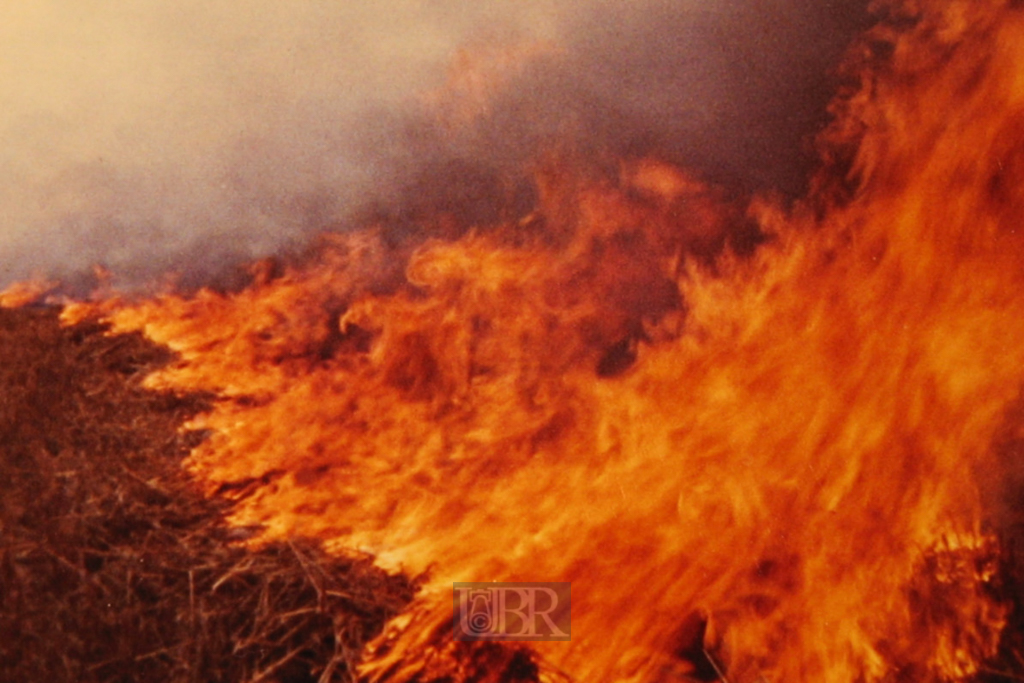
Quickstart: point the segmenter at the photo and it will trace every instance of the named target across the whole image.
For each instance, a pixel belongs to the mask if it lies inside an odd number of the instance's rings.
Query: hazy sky
[[[749,188],[776,187],[797,192],[808,161],[800,141],[819,124],[828,87],[825,77],[862,18],[862,2],[809,0],[632,0],[519,0],[513,3],[458,0],[294,0],[284,3],[262,0],[34,0],[0,5],[0,285],[35,274],[70,277],[99,262],[130,278],[145,278],[172,268],[203,274],[235,259],[262,256],[373,203],[401,212],[402,204],[427,201],[437,191],[440,203],[487,202],[487,176],[515,172],[553,139],[620,153],[652,152],[691,165],[712,178]]]

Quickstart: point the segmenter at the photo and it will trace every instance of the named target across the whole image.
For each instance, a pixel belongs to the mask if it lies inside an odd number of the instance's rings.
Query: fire
[[[987,595],[995,542],[986,530],[978,472],[1000,467],[991,445],[1023,379],[1024,300],[1021,296],[1024,151],[1024,14],[1007,3],[921,3],[911,20],[876,30],[862,45],[889,45],[890,57],[867,57],[860,88],[838,101],[828,152],[853,158],[849,179],[834,183],[838,161],[825,170],[811,199],[790,211],[758,199],[746,218],[682,170],[650,160],[625,163],[614,180],[557,165],[541,174],[539,208],[518,222],[422,245],[409,255],[390,251],[372,231],[325,239],[317,259],[229,296],[208,291],[135,303],[114,300],[68,308],[68,318],[103,311],[119,329],[139,329],[181,353],[180,365],[150,379],[157,385],[214,391],[223,398],[197,425],[213,434],[191,457],[190,466],[211,491],[239,498],[238,524],[265,526],[265,539],[305,533],[377,554],[382,563],[432,575],[418,612],[366,668],[368,677],[414,678],[449,618],[451,581],[540,580],[573,582],[573,640],[537,646],[543,661],[579,680],[662,680],[693,673],[685,652],[705,650],[732,681],[963,680],[995,649],[1006,610]],[[748,220],[760,226],[743,241],[734,237]]]
[[[56,288],[59,283],[49,282],[41,278],[37,279],[19,282],[13,284],[0,291],[0,307],[15,308],[29,304],[39,300]]]

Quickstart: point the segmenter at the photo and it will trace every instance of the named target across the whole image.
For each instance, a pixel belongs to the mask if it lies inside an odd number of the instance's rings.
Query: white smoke
[[[469,205],[492,199],[488,173],[515,168],[557,136],[577,135],[588,144],[617,153],[653,152],[690,164],[711,177],[744,186],[798,189],[807,159],[799,143],[820,121],[828,87],[827,72],[863,18],[863,2],[800,0],[698,2],[693,0],[475,2],[470,0],[294,0],[290,2],[219,0],[38,0],[0,5],[0,286],[34,275],[73,278],[102,263],[131,283],[174,269],[200,279],[229,263],[273,253],[327,226],[342,224],[370,204],[399,216],[405,203],[430,200]],[[439,127],[433,115],[459,48],[536,44],[553,49],[509,78],[485,116],[460,131]]]

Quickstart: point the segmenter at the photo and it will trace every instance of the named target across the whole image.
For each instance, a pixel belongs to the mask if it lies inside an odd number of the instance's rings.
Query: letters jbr
[[[570,582],[472,583],[453,583],[453,635],[456,640],[523,641],[570,641],[571,596]]]

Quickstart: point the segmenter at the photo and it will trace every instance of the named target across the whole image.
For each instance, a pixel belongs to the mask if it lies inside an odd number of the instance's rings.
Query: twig
[[[307,646],[303,645],[299,645],[291,650],[283,657],[262,672],[258,672],[255,677],[251,679],[250,683],[259,683],[265,679],[297,656]]]
[[[723,671],[707,648],[702,648],[703,653],[719,678],[724,683],[729,683],[728,679]]]
[[[313,574],[308,564],[307,560],[299,551],[291,540],[288,540],[287,544],[297,559],[304,572],[317,593],[317,600],[318,608],[322,610],[324,603],[324,593],[319,580]]]
[[[247,557],[233,567],[216,581],[210,589],[211,594],[216,592],[220,586],[235,576],[241,574],[249,569],[252,565],[253,561],[251,557]]]
[[[1024,681],[1024,677],[984,667],[978,669],[980,672],[1001,677],[1008,680],[1020,681]]]

